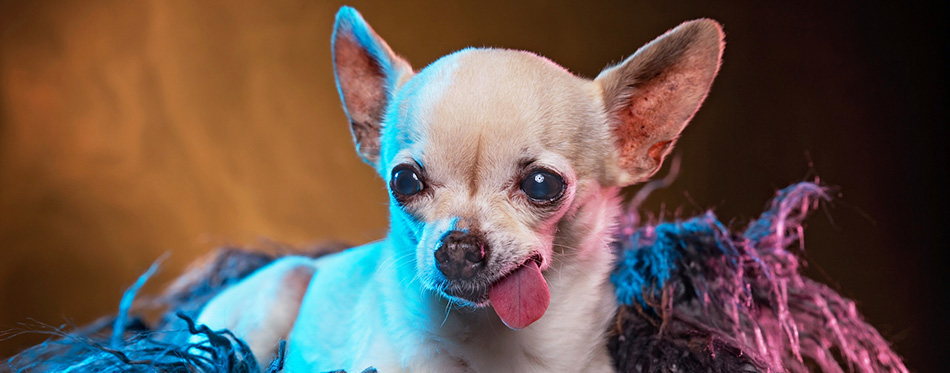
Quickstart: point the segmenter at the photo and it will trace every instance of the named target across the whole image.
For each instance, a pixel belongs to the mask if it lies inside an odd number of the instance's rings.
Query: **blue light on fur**
[[[380,43],[372,30],[360,14],[353,7],[343,6],[336,15],[336,23],[332,39],[334,44],[338,39],[339,33],[351,35],[362,48],[371,55],[385,73],[384,75],[389,79],[394,79],[396,74],[391,74],[393,67],[388,53]],[[338,92],[342,96],[342,92],[340,88],[340,84],[337,77],[337,86]],[[392,88],[393,82],[389,81],[386,84]],[[335,44],[332,49],[336,51]]]
[[[686,270],[678,267],[684,252],[700,249],[717,251],[709,255],[726,259],[728,267],[737,267],[738,252],[730,240],[721,238],[728,237],[729,230],[719,222],[712,213],[709,213],[687,220],[659,224],[651,229],[638,229],[628,237],[621,237],[617,244],[623,254],[611,275],[611,281],[615,285],[617,298],[621,304],[631,305],[635,302],[646,309],[652,309],[661,298],[660,292],[672,274]]]
[[[679,230],[673,222],[659,225],[651,231],[638,230],[626,240],[618,242],[622,247],[623,256],[611,276],[611,281],[615,285],[617,298],[620,303],[630,305],[635,301],[645,308],[649,307],[644,298],[643,290],[648,289],[661,289],[672,273],[676,268],[676,259],[680,258],[676,247],[680,246],[675,233]],[[650,294],[653,299],[659,298],[659,294]]]
[[[115,319],[113,329],[113,333],[109,344],[114,348],[120,348],[124,343],[124,333],[128,319],[129,314],[134,300],[139,291],[150,277],[157,271],[161,264],[167,257],[169,253],[165,253],[152,263],[145,273],[139,276],[136,282],[124,292],[123,296],[120,302],[120,310]]]

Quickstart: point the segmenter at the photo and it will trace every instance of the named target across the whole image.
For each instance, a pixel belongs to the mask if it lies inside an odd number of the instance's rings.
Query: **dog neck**
[[[506,328],[491,308],[472,308],[456,306],[437,293],[424,288],[415,277],[415,260],[398,260],[402,265],[393,265],[390,274],[399,285],[386,296],[386,325],[392,335],[398,335],[402,338],[396,345],[403,346],[401,355],[404,362],[442,360],[446,369],[472,368],[476,371],[507,371],[520,367],[531,367],[554,371],[569,371],[587,367],[609,364],[606,348],[606,330],[616,310],[614,290],[608,278],[614,262],[614,254],[610,246],[620,210],[617,188],[610,188],[591,194],[576,205],[559,224],[552,263],[544,272],[551,294],[551,302],[544,316],[527,328],[517,331]],[[402,235],[397,221],[387,242],[393,256],[408,255],[410,241]],[[441,346],[430,351],[419,351],[415,346],[433,346]],[[512,365],[495,366],[499,362]],[[426,370],[432,365],[418,366]]]

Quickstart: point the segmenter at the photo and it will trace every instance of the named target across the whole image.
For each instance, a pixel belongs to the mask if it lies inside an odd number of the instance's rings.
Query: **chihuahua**
[[[285,365],[288,372],[377,369],[382,372],[414,371],[425,372],[606,372],[615,370],[607,348],[607,332],[618,307],[609,277],[616,257],[610,245],[622,210],[619,190],[653,175],[705,98],[720,65],[724,44],[721,26],[708,18],[686,22],[654,40],[616,66],[608,67],[593,80],[577,77],[548,59],[525,51],[468,48],[443,57],[418,72],[392,51],[355,10],[344,6],[336,16],[332,48],[337,85],[359,155],[385,180],[390,196],[390,229],[386,239],[316,259],[293,256],[279,259],[218,294],[202,310],[197,321],[215,329],[228,329],[247,342],[258,361],[273,360],[280,340],[288,340]]]

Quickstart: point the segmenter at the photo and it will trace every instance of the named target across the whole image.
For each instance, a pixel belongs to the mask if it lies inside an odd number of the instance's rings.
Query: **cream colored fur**
[[[316,260],[294,257],[279,260],[214,298],[198,318],[213,328],[229,328],[248,341],[259,361],[270,360],[280,339],[289,340],[287,370],[296,372],[344,369],[355,373],[371,366],[382,372],[606,372],[614,370],[606,346],[608,328],[617,307],[609,275],[615,259],[609,244],[620,212],[619,189],[655,174],[677,137],[701,104],[719,67],[723,44],[721,28],[711,19],[687,22],[657,39],[619,65],[607,69],[593,80],[577,77],[548,60],[528,52],[494,49],[466,49],[442,58],[417,73],[379,38],[356,11],[345,7],[339,12],[334,37],[334,59],[340,91],[360,155],[389,183],[394,166],[416,162],[424,171],[425,191],[405,205],[392,198],[390,235],[384,240]],[[550,304],[540,319],[521,330],[508,329],[486,302],[469,303],[446,295],[433,254],[445,233],[453,229],[482,231],[491,250],[485,267],[489,276],[501,277],[535,255],[541,256],[541,269],[550,289]],[[567,185],[557,202],[541,207],[518,188],[525,172],[538,167],[555,171]]]

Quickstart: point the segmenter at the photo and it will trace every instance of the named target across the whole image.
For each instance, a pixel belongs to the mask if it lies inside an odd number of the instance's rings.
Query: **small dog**
[[[333,38],[333,56],[337,85],[359,154],[386,181],[390,192],[391,227],[387,239],[314,260],[297,256],[280,259],[219,294],[202,310],[197,320],[215,329],[227,328],[246,341],[259,361],[272,360],[280,340],[288,340],[286,368],[297,372],[376,369],[382,372],[409,371],[455,372],[614,371],[605,338],[617,305],[609,276],[615,259],[610,245],[621,210],[618,190],[652,176],[708,93],[720,65],[724,41],[720,24],[707,18],[683,23],[645,46],[618,65],[606,69],[593,80],[577,77],[553,62],[526,51],[467,48],[444,57],[418,72],[393,52],[353,8],[343,7],[337,14]]]

